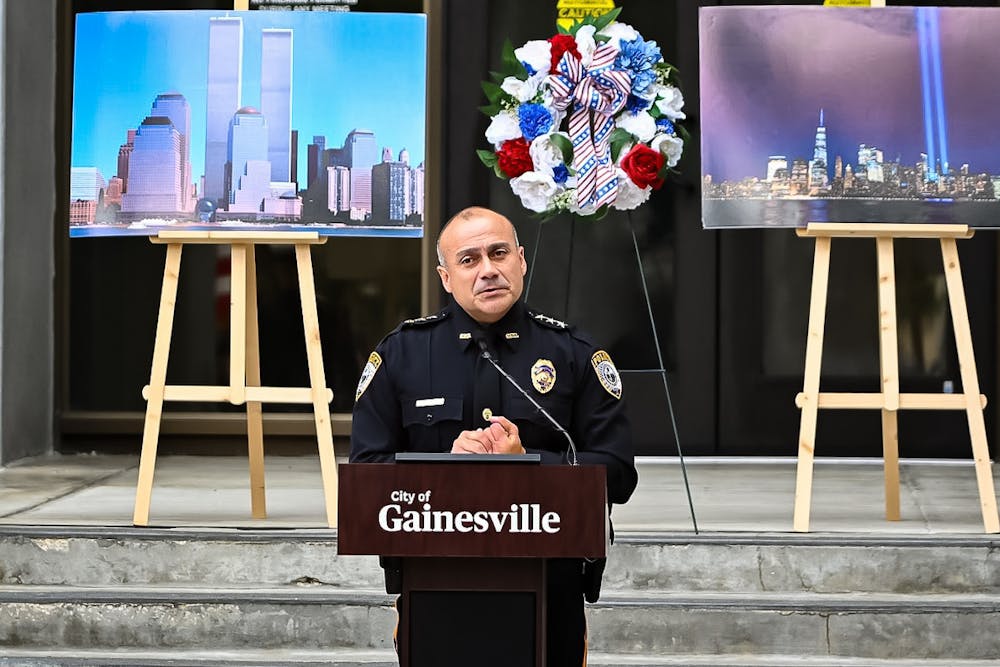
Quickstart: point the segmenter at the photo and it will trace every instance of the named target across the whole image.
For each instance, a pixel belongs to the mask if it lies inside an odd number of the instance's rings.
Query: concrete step
[[[147,651],[125,650],[93,651],[39,650],[5,651],[0,648],[0,667],[305,667],[336,665],[340,667],[398,667],[395,655],[391,649],[365,651],[343,650],[324,650],[318,651],[290,650],[188,651]],[[844,657],[812,657],[769,655],[735,655],[699,656],[685,655],[641,656],[590,652],[588,656],[588,667],[996,667],[994,660],[935,660],[925,659],[879,660]]]
[[[973,593],[1000,593],[1000,540],[993,536],[907,536],[763,534],[621,534],[612,548],[604,580],[604,590],[628,590],[772,592]],[[336,530],[220,530],[47,527],[0,527],[0,584],[103,586],[120,583],[176,585],[210,583],[220,586],[275,585],[310,582],[353,588],[381,588],[383,578],[374,556],[336,556]]]
[[[989,594],[934,595],[791,593],[675,593],[656,591],[641,593],[615,591],[606,593],[598,604],[587,606],[592,651],[632,655],[747,655],[845,656],[876,659],[928,658],[966,660],[1000,657],[1000,596]],[[227,649],[389,649],[395,617],[390,597],[376,590],[352,590],[321,586],[258,588],[191,588],[125,585],[100,588],[19,585],[0,587],[0,647],[128,648]]]
[[[994,535],[910,536],[779,534],[631,534],[617,535],[604,577],[604,589],[686,591],[800,592],[833,593],[851,592],[892,593],[1000,593],[1000,540]]]
[[[337,556],[335,530],[208,530],[86,527],[48,527],[2,526],[0,532],[0,584],[61,584],[83,586],[99,586],[120,583],[149,584],[173,584],[204,583],[222,586],[257,585],[277,585],[305,582],[373,588],[382,586],[382,574],[375,557],[359,556]]]

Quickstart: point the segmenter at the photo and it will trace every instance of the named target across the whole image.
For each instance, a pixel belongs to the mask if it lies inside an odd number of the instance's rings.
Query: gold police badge
[[[600,350],[592,356],[592,363],[599,381],[606,391],[619,400],[622,393],[622,384],[620,376],[613,362],[607,352]]]
[[[376,352],[372,352],[363,370],[356,391],[356,401],[358,401],[370,383],[382,362],[380,355]]]
[[[550,360],[539,358],[533,365],[531,369],[531,378],[533,386],[538,392],[543,394],[549,392],[555,384],[556,378],[556,371],[553,364]]]

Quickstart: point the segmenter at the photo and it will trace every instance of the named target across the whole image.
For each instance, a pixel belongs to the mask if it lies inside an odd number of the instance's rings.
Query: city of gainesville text
[[[536,503],[511,504],[509,510],[499,511],[449,511],[433,510],[429,503],[424,503],[421,510],[403,510],[400,504],[386,504],[379,511],[379,526],[387,532],[485,533],[491,531],[497,533],[541,533],[554,534],[560,531],[560,515],[555,512],[542,512],[540,505]]]

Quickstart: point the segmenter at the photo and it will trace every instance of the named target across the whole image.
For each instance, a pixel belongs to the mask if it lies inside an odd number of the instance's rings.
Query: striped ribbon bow
[[[557,66],[558,73],[548,76],[548,84],[553,94],[553,105],[561,111],[573,106],[569,121],[569,134],[574,153],[573,166],[577,176],[577,206],[582,209],[591,206],[596,209],[615,200],[617,195],[618,183],[615,167],[610,158],[609,134],[614,130],[613,116],[625,105],[630,87],[630,79],[627,72],[612,68],[619,51],[606,43],[596,47],[590,68],[584,68],[580,61],[569,52],[564,54]]]

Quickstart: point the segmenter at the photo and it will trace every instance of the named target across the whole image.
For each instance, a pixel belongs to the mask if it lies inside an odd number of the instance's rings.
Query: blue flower
[[[659,130],[667,134],[675,134],[675,128],[673,123],[668,117],[662,116],[656,119],[656,125]]]
[[[550,131],[553,125],[553,118],[549,111],[541,104],[530,103],[520,105],[518,109],[519,125],[523,136],[529,143],[537,137]]]
[[[634,114],[639,112],[648,110],[652,105],[654,100],[634,95],[630,93],[627,99],[625,108],[630,112]]]
[[[569,176],[569,172],[567,168],[564,164],[559,164],[553,167],[553,179],[556,183],[561,184],[565,183]]]
[[[628,72],[632,80],[631,91],[633,95],[647,97],[651,85],[656,82],[656,73],[653,65],[663,60],[658,46],[655,41],[644,41],[641,35],[632,40],[620,42],[620,51],[615,62],[616,67]]]
[[[535,75],[536,71],[528,62],[522,61],[520,62],[524,67],[529,77]]]

